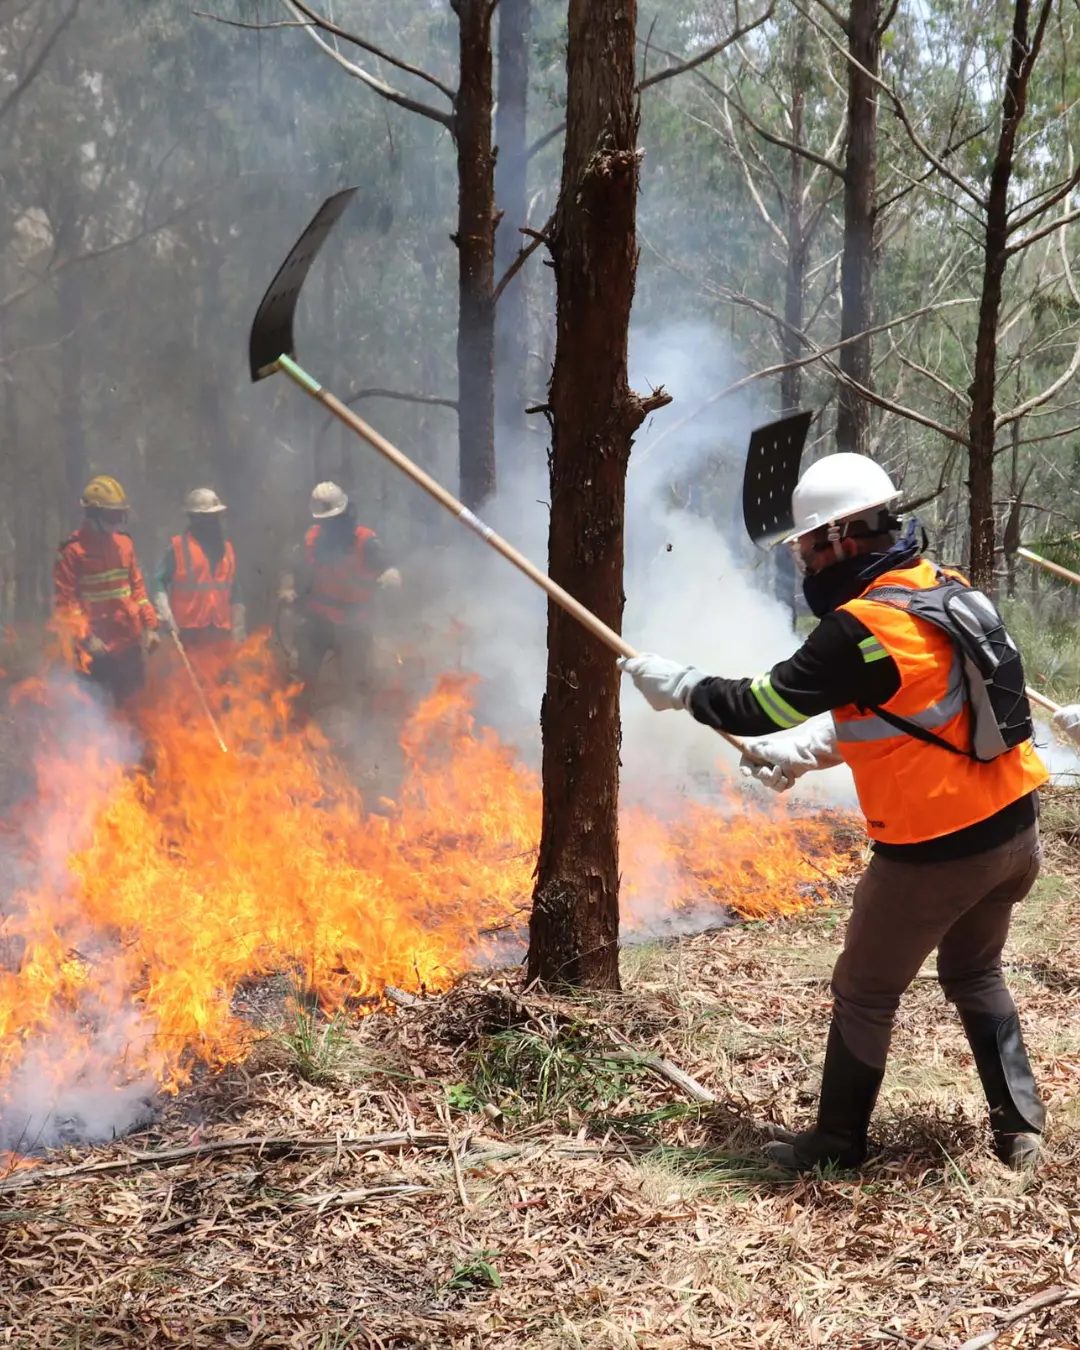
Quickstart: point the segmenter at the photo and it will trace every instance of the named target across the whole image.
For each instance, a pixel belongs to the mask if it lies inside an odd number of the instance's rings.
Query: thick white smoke
[[[103,1140],[126,1131],[149,1114],[155,1084],[129,1067],[154,1037],[155,1025],[132,1000],[120,935],[108,935],[83,912],[80,887],[69,871],[69,857],[89,844],[100,806],[138,757],[139,750],[129,729],[119,722],[68,675],[54,675],[48,682],[45,704],[39,709],[24,705],[21,715],[38,720],[47,749],[38,760],[36,791],[18,811],[18,865],[5,868],[0,891],[0,935],[8,936],[3,950],[22,964],[24,993],[41,1004],[21,1011],[31,1034],[14,1059],[16,1068],[0,1087],[0,1150],[27,1152],[73,1140]],[[93,995],[77,994],[64,1004],[48,1004],[32,974],[40,956],[42,971],[55,971],[58,956],[76,969],[82,962],[94,966]],[[36,1036],[32,1029],[35,1015],[48,1020],[48,1030]]]

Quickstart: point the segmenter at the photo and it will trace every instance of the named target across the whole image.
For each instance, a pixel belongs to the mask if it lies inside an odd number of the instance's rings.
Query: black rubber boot
[[[975,1013],[960,1009],[960,1015],[987,1099],[996,1155],[1014,1171],[1024,1171],[1033,1167],[1039,1155],[1040,1139],[1045,1123],[1045,1108],[1040,1098],[1022,1036],[1018,1015],[1014,1012],[1005,1018],[986,1013]]]
[[[778,1140],[765,1144],[764,1151],[770,1161],[794,1171],[809,1171],[822,1164],[856,1169],[866,1157],[868,1127],[885,1071],[865,1064],[850,1052],[835,1021],[830,1026],[816,1126],[813,1130],[796,1135],[791,1143]]]

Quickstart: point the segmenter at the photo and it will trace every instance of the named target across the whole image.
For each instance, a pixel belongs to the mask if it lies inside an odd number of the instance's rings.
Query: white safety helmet
[[[209,488],[196,488],[187,494],[185,501],[185,510],[190,515],[216,514],[223,512],[227,509],[215,492]]]
[[[342,515],[348,507],[348,496],[337,484],[327,481],[317,485],[311,496],[311,514],[316,519],[326,519]]]
[[[793,529],[784,542],[791,543],[822,527],[867,515],[876,508],[881,508],[901,495],[884,469],[868,457],[857,453],[841,452],[826,456],[812,464],[803,474],[792,494]]]

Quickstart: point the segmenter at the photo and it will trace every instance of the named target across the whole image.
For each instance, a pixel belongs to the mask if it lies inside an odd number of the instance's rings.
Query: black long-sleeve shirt
[[[764,735],[794,727],[812,717],[849,704],[867,708],[882,705],[901,689],[899,667],[866,626],[846,610],[837,610],[827,614],[795,654],[754,679],[705,678],[691,691],[690,710],[695,719],[713,728],[740,735]],[[988,818],[960,831],[921,843],[899,845],[874,842],[873,850],[881,855],[914,862],[944,861],[972,856],[1005,842],[1036,821],[1039,795],[1033,792]]]

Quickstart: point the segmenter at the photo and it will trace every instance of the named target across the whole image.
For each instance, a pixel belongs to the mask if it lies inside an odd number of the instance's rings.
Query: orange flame
[[[208,689],[231,753],[222,754],[181,673],[142,714],[143,767],[126,766],[122,736],[80,691],[39,682],[19,692],[53,724],[36,762],[37,796],[18,821],[33,882],[16,893],[0,932],[25,943],[19,970],[0,970],[0,1111],[29,1081],[108,1083],[117,1091],[145,1079],[172,1092],[184,1084],[197,1060],[217,1066],[244,1056],[253,1032],[230,1006],[240,982],[294,969],[331,1005],[347,998],[378,1003],[387,985],[441,991],[488,949],[485,930],[514,921],[529,903],[540,819],[540,782],[492,732],[473,723],[470,678],[446,675],[410,716],[400,739],[408,767],[397,799],[383,815],[370,812],[318,733],[289,730],[289,702],[263,637],[249,641],[231,674]],[[623,815],[626,922],[631,928],[657,913],[722,902],[751,917],[794,911],[807,903],[807,885],[844,869],[827,820],[793,820],[783,807],[767,809],[726,789],[721,809],[692,806],[670,825],[636,806]]]

